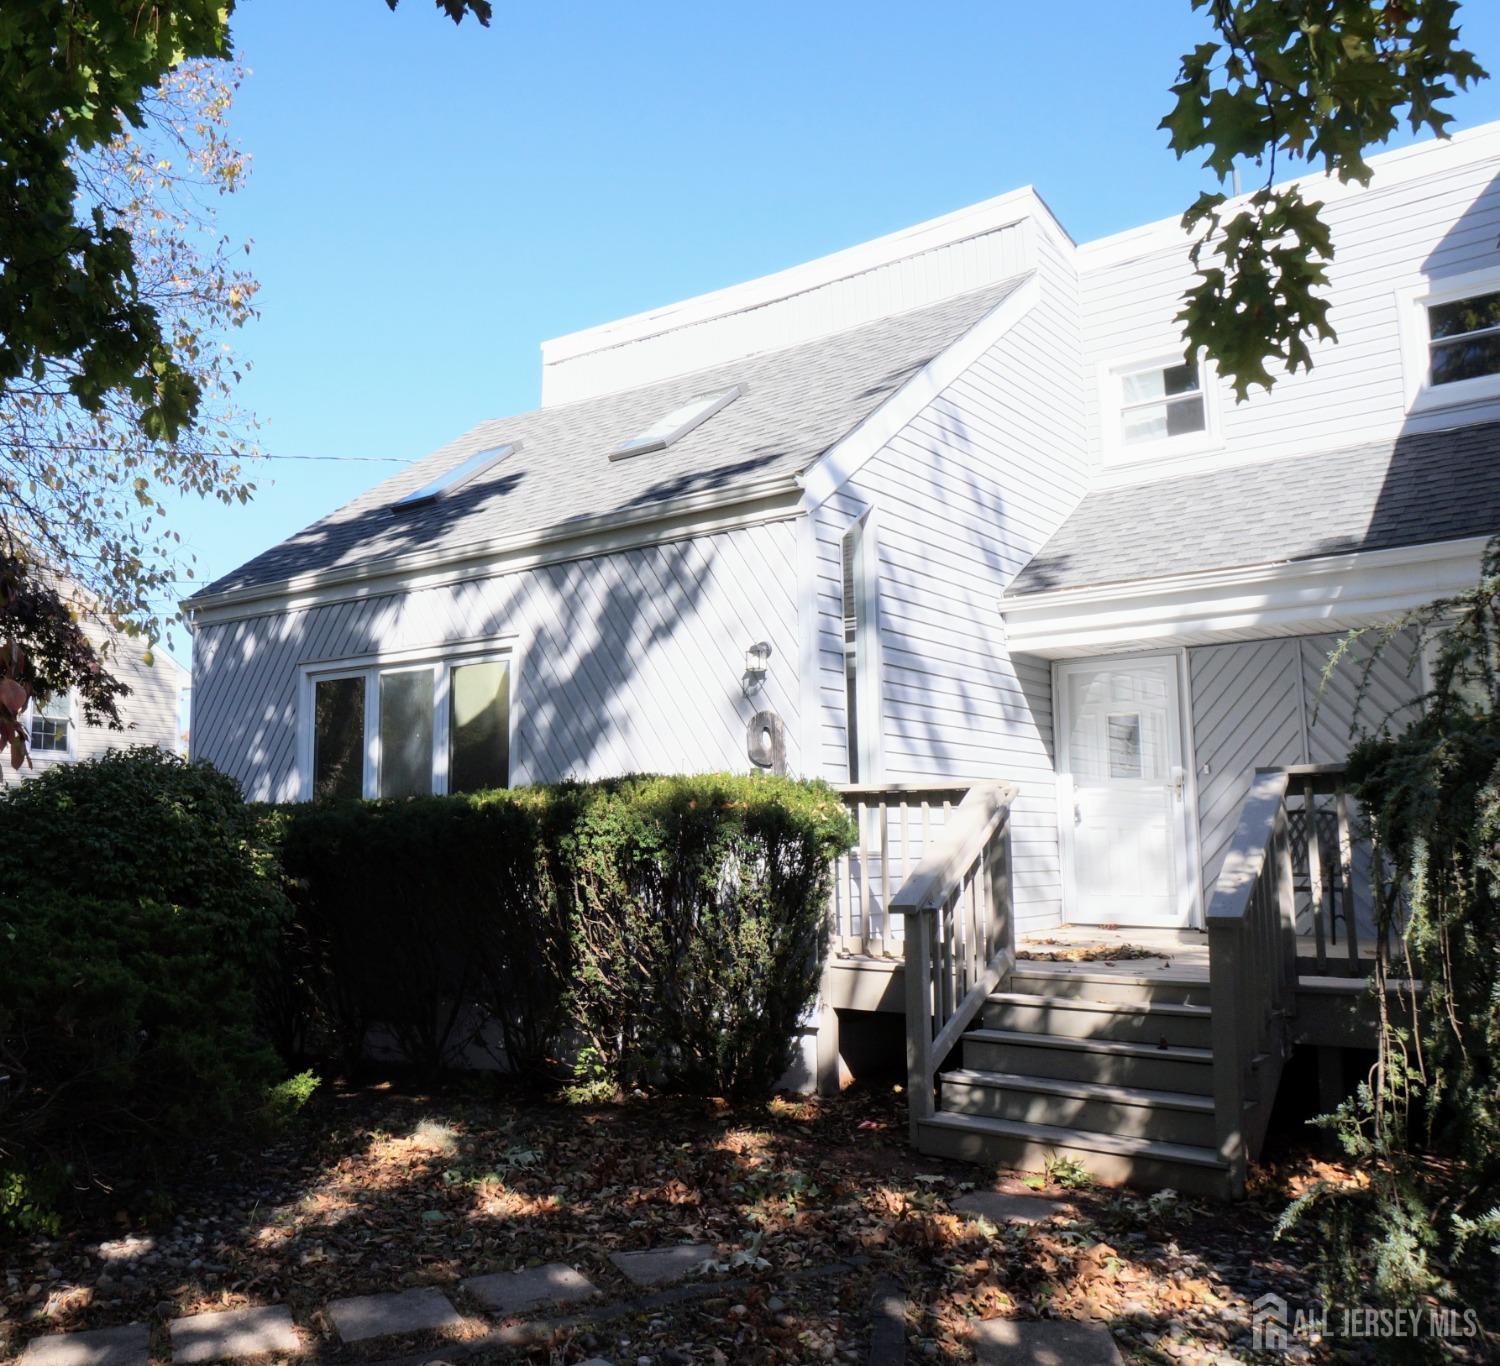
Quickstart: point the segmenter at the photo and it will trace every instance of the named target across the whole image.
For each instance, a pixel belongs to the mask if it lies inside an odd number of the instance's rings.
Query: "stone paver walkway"
[[[544,1304],[563,1303],[586,1299],[599,1293],[592,1283],[575,1269],[564,1264],[554,1263],[531,1268],[470,1278],[461,1282],[462,1289],[490,1310],[503,1314],[516,1314]]]
[[[1107,1326],[1103,1323],[1065,1320],[1026,1321],[1006,1319],[993,1319],[976,1323],[972,1336],[977,1360],[981,1363],[1002,1363],[1006,1366],[1123,1366],[1122,1358]]]
[[[29,1343],[21,1357],[22,1366],[147,1366],[149,1359],[149,1328],[145,1323],[119,1327],[40,1337]]]
[[[173,1361],[184,1363],[207,1363],[266,1353],[297,1354],[302,1346],[289,1310],[284,1306],[263,1307],[200,1313],[173,1321],[169,1331]]]
[[[407,1335],[459,1327],[464,1320],[442,1291],[431,1288],[419,1288],[406,1291],[349,1298],[331,1302],[326,1311],[342,1342],[351,1344],[388,1336]]]
[[[611,1254],[611,1260],[622,1274],[637,1285],[648,1286],[662,1285],[685,1277],[706,1261],[714,1260],[717,1249],[711,1244],[683,1244],[662,1248]]]
[[[951,1206],[956,1212],[974,1218],[984,1218],[998,1226],[1008,1223],[1027,1224],[1043,1223],[1054,1217],[1070,1217],[1076,1212],[1067,1202],[1045,1197],[1004,1193],[992,1191],[976,1191],[954,1200]]]

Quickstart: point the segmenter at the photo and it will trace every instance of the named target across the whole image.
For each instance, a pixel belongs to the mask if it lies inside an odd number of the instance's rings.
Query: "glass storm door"
[[[1173,927],[1187,924],[1191,914],[1191,881],[1186,864],[1186,803],[1176,658],[1150,657],[1060,665],[1057,672],[1062,742],[1058,756],[1068,919],[1074,923]]]

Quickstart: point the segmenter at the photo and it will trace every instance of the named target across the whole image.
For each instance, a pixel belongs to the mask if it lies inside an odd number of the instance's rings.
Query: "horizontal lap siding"
[[[1007,584],[1077,503],[1085,482],[1075,295],[1071,272],[1039,234],[1041,300],[1035,308],[897,435],[813,515],[817,557],[819,695],[822,774],[840,780],[847,774],[841,623],[840,537],[867,508],[874,507],[879,566],[884,779],[891,782],[953,778],[1015,780],[1023,790],[1012,819],[1018,920],[1028,928],[1058,923],[1061,904],[1049,662],[1007,650],[999,602]]]
[[[753,712],[767,706],[784,718],[792,763],[798,759],[795,523],[782,521],[654,547],[379,598],[201,627],[196,640],[193,752],[237,776],[253,797],[283,801],[296,798],[297,679],[302,664],[493,638],[517,636],[512,717],[512,778],[517,784],[645,771],[746,770],[746,725]],[[774,646],[765,690],[751,702],[740,691],[746,648],[762,638]]]
[[[1237,405],[1226,385],[1220,384],[1223,435],[1230,451],[1276,457],[1389,437],[1406,427],[1440,427],[1500,415],[1500,404],[1407,418],[1397,294],[1429,278],[1435,281],[1500,264],[1494,243],[1500,234],[1500,163],[1492,159],[1381,189],[1378,171],[1374,189],[1335,200],[1325,211],[1338,253],[1329,267],[1330,319],[1339,340],[1312,345],[1313,370],[1279,378],[1272,392],[1256,391],[1248,402]],[[1180,348],[1180,330],[1174,320],[1183,292],[1194,279],[1184,244],[1118,263],[1093,265],[1088,247],[1079,253],[1090,449],[1097,459],[1105,447],[1105,425],[1114,419],[1100,407],[1107,371],[1125,360]]]

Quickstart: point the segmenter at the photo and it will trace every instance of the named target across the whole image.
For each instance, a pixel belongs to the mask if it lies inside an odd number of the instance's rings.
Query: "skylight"
[[[393,512],[403,511],[429,503],[440,497],[454,493],[466,486],[518,448],[518,441],[484,449],[470,456],[454,467],[436,476],[416,489],[393,502],[390,507]]]
[[[645,430],[617,446],[610,454],[610,460],[618,460],[667,448],[698,427],[746,391],[744,384],[737,384],[726,389],[699,396],[666,414]]]

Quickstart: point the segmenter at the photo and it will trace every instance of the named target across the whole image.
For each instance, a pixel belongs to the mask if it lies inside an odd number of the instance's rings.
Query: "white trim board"
[[[1367,158],[1374,173],[1371,184],[1345,183],[1316,171],[1278,182],[1275,188],[1300,187],[1309,199],[1326,205],[1364,193],[1376,193],[1410,181],[1458,167],[1500,157],[1500,120],[1457,132],[1447,139],[1432,138]],[[1080,273],[1127,263],[1172,247],[1185,248],[1189,238],[1182,228],[1180,216],[1173,216],[1078,245],[1078,265]],[[1224,205],[1226,215],[1242,207],[1257,187]]]
[[[863,273],[1031,219],[1041,220],[1071,245],[1071,238],[1033,187],[1027,186],[780,271],[541,342],[544,367],[689,326],[775,303]]]
[[[798,477],[803,490],[802,507],[808,512],[823,504],[923,410],[1036,306],[1041,296],[1039,278],[1034,270],[988,314],[932,360]]]
[[[181,603],[191,626],[217,623],[491,577],[542,566],[601,556],[797,516],[797,485],[790,475],[771,481],[660,504],[637,515],[616,514],[569,521],[543,531],[471,544],[443,554],[421,551],[307,573],[284,580],[191,598]]]
[[[1009,649],[1059,659],[1152,645],[1310,633],[1386,619],[1474,585],[1486,538],[1469,538],[1456,541],[1246,567],[1141,582],[1049,591],[1001,601]]]

